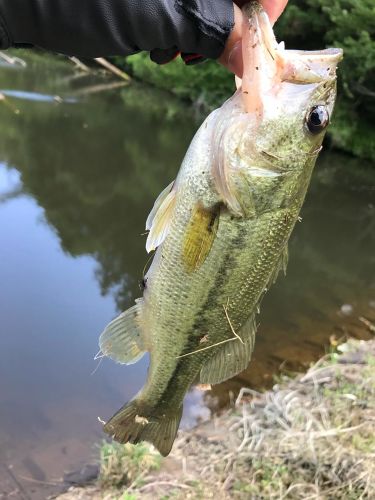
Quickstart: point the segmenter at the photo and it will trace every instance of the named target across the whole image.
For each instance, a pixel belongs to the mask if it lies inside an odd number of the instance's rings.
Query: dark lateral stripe
[[[215,277],[214,283],[208,294],[206,301],[201,306],[197,312],[195,321],[191,329],[187,334],[185,345],[180,355],[183,355],[198,350],[202,348],[201,339],[205,333],[202,327],[206,324],[206,311],[213,307],[218,301],[218,297],[222,288],[228,277],[228,270],[233,268],[235,261],[230,250],[224,257]],[[172,373],[160,399],[168,402],[170,396],[172,398],[175,392],[174,388],[182,374],[187,377],[191,376],[195,364],[200,355],[198,354],[179,359]],[[242,248],[246,242],[245,236],[243,231],[239,231],[232,239],[232,241],[228,244],[229,248]],[[205,356],[209,355],[210,350],[204,352]],[[195,377],[199,374],[200,369],[196,372]],[[203,335],[197,335],[198,330]]]

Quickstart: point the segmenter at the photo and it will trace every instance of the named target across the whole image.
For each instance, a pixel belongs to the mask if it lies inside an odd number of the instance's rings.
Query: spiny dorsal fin
[[[146,248],[147,252],[154,250],[162,243],[167,235],[175,203],[176,192],[172,189],[174,182],[173,182],[164,189],[155,202],[146,222],[146,228],[149,232],[146,244]]]
[[[183,258],[185,269],[189,272],[193,272],[201,266],[207,257],[210,251],[216,235],[219,223],[220,213],[220,204],[210,209],[206,209],[200,205],[197,205],[193,208],[189,224],[187,228],[183,246]]]
[[[200,374],[200,383],[205,384],[216,384],[224,381],[234,376],[247,368],[250,360],[254,345],[256,328],[255,315],[253,314],[248,319],[241,329],[237,333],[243,342],[236,338],[232,341],[226,343],[219,347],[216,353],[202,368]]]
[[[139,322],[139,316],[141,312],[141,306],[142,302],[140,299],[137,304],[121,314],[107,325],[100,337],[99,342],[100,349],[103,354],[108,357],[119,363],[126,364],[134,364],[143,356],[146,350]]]

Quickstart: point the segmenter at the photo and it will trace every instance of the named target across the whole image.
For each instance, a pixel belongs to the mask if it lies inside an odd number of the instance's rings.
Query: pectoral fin
[[[101,335],[99,341],[99,345],[102,353],[119,363],[126,364],[134,364],[143,356],[146,350],[140,325],[139,318],[141,311],[141,299],[135,305],[121,314],[111,322],[110,322]]]
[[[241,329],[237,332],[243,343],[239,339],[235,338],[231,341],[226,343],[219,347],[217,352],[202,368],[200,374],[200,383],[205,384],[216,384],[224,381],[234,376],[247,368],[250,360],[254,345],[256,328],[255,315],[251,315]]]
[[[216,235],[219,223],[220,211],[220,204],[211,209],[207,209],[197,204],[192,211],[191,218],[187,228],[183,248],[183,260],[185,268],[188,272],[193,272],[201,266],[207,257],[210,251]]]
[[[176,193],[173,189],[173,182],[164,189],[155,202],[154,206],[149,215],[146,222],[146,228],[149,232],[146,244],[146,248],[147,252],[154,250],[163,242],[168,233],[175,204],[175,199]]]

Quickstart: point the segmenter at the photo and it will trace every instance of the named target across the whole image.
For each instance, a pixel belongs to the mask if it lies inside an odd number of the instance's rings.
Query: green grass
[[[145,443],[141,443],[136,445],[127,444],[123,445],[115,442],[104,442],[100,449],[100,472],[99,481],[100,485],[103,489],[110,488],[119,488],[132,485],[138,487],[142,485],[142,478],[152,471],[159,470],[161,462],[161,457],[152,447]],[[124,493],[120,500],[132,500],[136,498],[130,494]]]

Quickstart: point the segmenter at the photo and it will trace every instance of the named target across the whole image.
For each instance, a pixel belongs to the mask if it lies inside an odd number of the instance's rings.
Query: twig
[[[351,432],[360,428],[364,426],[366,424],[364,423],[359,424],[359,425],[351,427],[340,429],[329,429],[325,431],[313,431],[307,434],[311,437],[314,438],[322,438],[334,436],[345,433]],[[306,432],[294,432],[293,435],[288,436],[284,437],[281,441],[281,443],[288,440],[288,439],[293,438],[300,436],[306,436]]]
[[[178,356],[175,358],[178,359],[183,358],[197,353],[203,351],[210,349],[228,342],[233,341],[238,339],[236,338],[230,338],[212,345],[196,350],[189,353]]]
[[[5,469],[11,478],[18,488],[22,498],[24,499],[22,500],[31,500],[29,496],[25,490],[22,485],[18,480],[14,473],[12,472],[11,467],[7,466],[4,466]]]
[[[17,57],[12,57],[7,55],[2,52],[0,52],[0,58],[4,60],[7,63],[11,65],[15,65],[18,64],[23,67],[27,67],[27,63],[23,60]]]
[[[19,479],[20,478],[23,480],[39,484],[41,484],[49,486],[59,486],[62,484],[59,482],[52,482],[40,480],[35,479],[30,477],[19,475]]]
[[[228,322],[232,332],[237,339],[244,345],[244,343],[241,337],[236,333],[229,317],[228,311],[227,310],[229,303],[229,299],[228,299],[226,307],[223,303],[223,308]]]
[[[170,481],[155,481],[151,483],[149,483],[141,487],[138,491],[141,492],[151,487],[156,486],[170,486],[179,488],[184,489],[193,489],[189,486],[181,483],[178,483]]]
[[[88,73],[90,72],[90,68],[79,60],[77,57],[73,56],[69,57],[69,60],[73,62],[77,68],[86,73]]]
[[[130,81],[131,77],[127,74],[115,66],[105,59],[103,58],[95,58],[95,61],[102,66],[112,73],[126,81]]]
[[[375,325],[369,321],[369,320],[364,317],[360,316],[358,319],[364,324],[366,325],[369,330],[373,333],[375,333]]]
[[[115,89],[126,86],[128,84],[124,81],[125,82],[120,82],[116,81],[108,84],[94,85],[96,86],[86,87],[81,89],[75,92],[76,97],[77,96],[83,96],[101,92]]]

